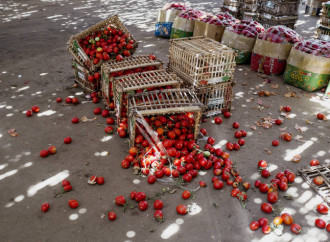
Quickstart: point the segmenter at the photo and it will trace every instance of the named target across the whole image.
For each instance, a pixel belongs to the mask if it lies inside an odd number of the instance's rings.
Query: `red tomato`
[[[271,204],[267,203],[263,203],[261,206],[261,210],[266,213],[272,213],[273,212],[273,208]]]
[[[259,222],[257,221],[253,221],[252,223],[251,221],[250,228],[253,232],[254,231],[258,229],[259,227]]]
[[[292,224],[290,228],[291,231],[296,234],[300,234],[301,230],[301,226],[297,224]]]
[[[316,219],[315,221],[315,225],[319,228],[324,229],[326,225],[325,221],[322,219]]]
[[[270,189],[268,184],[264,184],[264,183],[259,186],[259,191],[263,193],[267,193],[269,190]]]
[[[277,202],[278,200],[278,195],[276,193],[272,192],[271,192],[267,194],[267,199],[269,203],[273,203],[272,204]]]
[[[156,180],[156,177],[153,175],[149,175],[148,178],[148,183],[150,184],[154,184]]]
[[[50,206],[49,203],[45,202],[47,203],[43,203],[41,207],[41,211],[44,213],[46,213],[49,209]]]
[[[70,185],[70,181],[66,180],[64,180],[63,179],[62,184],[63,187],[67,185]]]
[[[135,200],[135,197],[137,192],[136,191],[132,191],[130,194],[130,198],[133,200]]]
[[[264,168],[267,167],[267,162],[264,160],[260,160],[258,163],[258,167]]]
[[[268,225],[264,225],[262,228],[263,233],[268,234],[271,232],[271,227]]]
[[[317,206],[317,211],[322,214],[328,214],[328,207],[326,205],[320,204],[318,205]]]
[[[268,178],[270,175],[270,173],[268,169],[263,169],[261,173],[261,176],[265,178]]]
[[[115,199],[115,203],[119,206],[124,206],[126,203],[125,197],[121,195],[119,197],[118,195]]]
[[[213,186],[215,190],[216,189],[219,190],[223,188],[224,185],[222,181],[218,180],[217,180],[213,182]]]
[[[160,200],[155,200],[154,203],[154,208],[157,210],[161,210],[163,207],[163,202]]]
[[[77,208],[79,205],[78,201],[73,199],[69,200],[68,204],[70,208]]]
[[[116,218],[116,213],[112,211],[111,210],[108,214],[108,218],[110,221],[114,221]]]
[[[260,180],[256,180],[255,183],[255,187],[258,188],[259,188],[261,184],[262,184]]]
[[[260,227],[262,227],[269,224],[268,219],[266,218],[260,218],[258,222],[259,222]]]
[[[192,176],[188,173],[187,173],[183,175],[182,178],[185,182],[191,182],[192,178]]]
[[[286,176],[286,177],[289,183],[290,181],[290,183],[294,182],[295,178],[295,174],[292,172],[288,172]]]
[[[154,213],[154,218],[160,220],[164,219],[163,218],[163,212],[160,210],[156,210]]]
[[[320,164],[320,162],[318,160],[314,159],[310,161],[310,166],[316,166]]]
[[[144,201],[146,198],[146,194],[143,192],[138,192],[137,194],[136,192],[135,199],[137,202]]]
[[[184,205],[181,204],[177,206],[176,209],[177,213],[181,215],[184,215],[188,213],[188,208]]]
[[[238,193],[240,192],[238,188],[234,188],[231,192],[231,196],[233,197],[237,197]]]
[[[141,211],[145,211],[148,207],[148,202],[146,201],[140,201],[138,206]]]
[[[282,219],[284,224],[289,225],[291,225],[293,223],[293,219],[291,215],[287,213],[283,213],[281,216]]]
[[[324,182],[324,180],[322,176],[318,176],[313,179],[314,184],[318,185],[322,185]]]
[[[182,196],[183,199],[189,199],[191,195],[191,194],[188,190],[184,190],[186,191],[183,191]]]
[[[201,187],[206,187],[206,183],[203,181],[199,181],[200,188]]]

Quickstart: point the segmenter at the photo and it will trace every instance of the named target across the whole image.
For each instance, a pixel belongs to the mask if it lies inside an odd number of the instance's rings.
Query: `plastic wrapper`
[[[248,21],[242,20],[242,21],[233,25],[234,26],[227,27],[222,37],[221,43],[226,45],[236,50],[237,51],[236,62],[237,64],[241,64],[245,63],[249,61],[251,56],[251,52],[254,46],[256,40],[257,34],[263,32],[264,30],[263,26],[256,22],[252,21]]]
[[[155,36],[162,37],[170,37],[171,33],[172,26],[175,18],[182,10],[186,10],[186,7],[184,3],[168,3],[164,5],[162,9],[158,11],[157,20],[156,19],[155,30]]]
[[[307,91],[313,91],[318,90],[325,86],[329,83],[330,77],[330,43],[318,40],[307,40],[295,44],[291,51],[287,61],[286,69],[284,74],[284,78],[285,82],[300,88]]]
[[[285,69],[286,65],[286,61],[290,53],[293,44],[302,41],[302,37],[292,30],[284,26],[274,26],[259,34],[254,46],[251,59],[251,69],[255,71],[261,72],[270,75],[279,75],[283,73]]]

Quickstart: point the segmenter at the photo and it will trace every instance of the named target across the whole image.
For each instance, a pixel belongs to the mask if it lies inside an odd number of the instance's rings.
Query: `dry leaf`
[[[303,136],[297,135],[295,138],[295,140],[303,141],[302,140]]]
[[[295,128],[298,132],[303,133],[302,127],[297,124],[295,124]]]
[[[83,116],[83,118],[82,116],[80,120],[83,122],[91,122],[96,120],[98,118],[96,117],[95,117],[91,119],[89,119],[85,116]]]
[[[101,214],[100,218],[103,219],[105,216],[105,214]]]
[[[257,129],[256,126],[252,126],[250,127],[252,130],[256,130]]]
[[[248,73],[244,73],[245,77],[247,74]]]
[[[282,128],[279,128],[279,131],[283,132],[284,131],[288,128],[286,127]]]
[[[258,134],[261,135],[262,133],[262,131],[259,131]]]
[[[270,156],[271,152],[269,149],[263,149],[266,151],[267,151],[267,152]]]
[[[278,84],[273,84],[272,83],[271,88],[276,89],[278,89]]]
[[[308,120],[305,120],[306,124],[312,124],[315,123]]]
[[[69,106],[71,104],[63,103],[62,106]]]
[[[9,129],[8,132],[12,137],[18,137],[19,135],[16,131],[16,129]]]
[[[276,92],[271,92],[271,95],[276,96],[277,95]]]
[[[248,98],[250,99],[246,99],[246,103],[250,103],[251,102],[255,99],[251,98]]]
[[[240,85],[244,86],[247,86],[247,83],[245,82]]]
[[[296,163],[300,162],[301,158],[301,155],[295,155],[292,159],[291,161]]]

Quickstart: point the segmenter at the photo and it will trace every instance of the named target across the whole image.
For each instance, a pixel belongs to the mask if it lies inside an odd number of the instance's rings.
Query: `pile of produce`
[[[294,44],[294,49],[301,51],[305,53],[310,54],[317,56],[321,56],[326,58],[330,58],[330,42],[322,41],[323,40],[318,40],[312,39],[314,40],[309,40],[300,42],[295,45]]]
[[[197,20],[199,18],[203,17],[206,13],[202,11],[195,9],[189,9],[184,11],[183,11],[178,15],[179,17],[191,20]]]
[[[275,26],[268,29],[262,33],[258,35],[258,39],[259,39],[275,43],[286,44],[293,44],[302,41],[302,37],[293,30],[287,27],[283,26]]]
[[[95,65],[99,63],[101,59],[102,60],[109,60],[111,55],[121,58],[123,54],[123,56],[130,56],[131,54],[130,52],[133,48],[133,44],[136,42],[132,39],[121,30],[110,25],[100,30],[90,34],[87,36],[79,40],[79,44]]]
[[[222,43],[237,50],[236,63],[239,64],[247,63],[250,59],[251,55],[251,52],[253,48],[258,34],[264,31],[264,27],[257,22],[252,21],[243,20],[239,22],[237,21],[231,26],[227,27],[222,38]]]
[[[162,8],[161,10],[168,10],[172,9],[181,10],[186,10],[186,6],[185,3],[166,3]]]
[[[227,12],[220,12],[220,13],[216,15],[223,24],[225,26],[232,25],[237,21],[236,18],[229,13]]]
[[[313,91],[318,90],[327,85],[330,79],[330,43],[324,41],[312,39],[313,40],[308,40],[299,42],[295,44],[291,51],[287,61],[287,66],[284,74],[284,78],[285,82],[300,88],[307,91]]]
[[[293,44],[302,41],[302,37],[293,30],[287,27],[283,26],[274,26],[259,34],[254,47],[252,56],[251,61],[251,69],[255,71],[262,72],[269,75],[273,74],[278,75],[282,74],[285,70],[286,62]]]

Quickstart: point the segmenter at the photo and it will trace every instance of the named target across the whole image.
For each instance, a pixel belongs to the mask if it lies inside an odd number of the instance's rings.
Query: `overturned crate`
[[[198,87],[204,85],[224,82],[232,80],[236,64],[235,59],[235,52],[230,48],[214,40],[204,37],[192,37],[188,38],[183,38],[170,40],[170,47],[169,52],[170,54],[168,68],[176,73],[180,77],[194,86]]]
[[[91,72],[83,66],[78,62],[74,60],[73,59],[72,66],[73,70],[74,68],[75,76],[75,81],[84,91],[88,93],[97,92],[100,88],[100,73],[98,72]]]
[[[76,60],[78,62],[82,65],[88,68],[90,71],[94,72],[100,69],[101,65],[106,61],[102,59],[97,63],[93,63],[93,61],[90,57],[85,51],[80,44],[84,41],[90,41],[85,38],[91,34],[98,35],[102,38],[104,33],[103,31],[107,31],[109,26],[110,30],[111,29],[121,30],[127,37],[128,40],[133,40],[132,49],[129,50],[130,54],[133,54],[138,45],[138,44],[128,30],[122,23],[119,19],[117,15],[109,18],[96,24],[80,33],[71,37],[69,43],[68,50],[73,56]],[[112,52],[108,55],[110,55],[110,59],[115,57],[122,52],[116,53],[116,54]]]
[[[160,90],[147,93],[139,93],[129,97],[128,108],[128,123],[130,139],[130,145],[135,146],[135,138],[137,131],[143,135],[146,140],[154,140],[159,134],[150,127],[145,119],[161,115],[165,116],[176,115],[182,115],[180,114],[188,115],[189,118],[193,118],[194,120],[192,127],[190,127],[195,139],[197,138],[201,121],[202,111],[202,105],[193,90],[186,89],[168,89],[164,90]]]
[[[102,88],[102,92],[103,100],[106,105],[110,107],[110,110],[113,110],[114,106],[113,97],[113,88],[112,90],[113,81],[116,77],[123,76],[131,74],[163,69],[163,63],[156,59],[150,58],[146,55],[142,55],[138,56],[133,56],[123,59],[122,61],[112,60],[109,62],[102,65],[101,70]]]
[[[326,164],[328,165],[322,165],[303,168],[299,170],[299,173],[302,177],[315,192],[320,195],[327,204],[330,205],[330,164]],[[316,185],[313,181],[313,179],[318,176],[320,176],[324,179],[324,183],[320,185]]]
[[[197,96],[201,102],[204,106],[204,109],[203,114],[208,117],[216,115],[222,113],[226,111],[230,111],[232,99],[233,97],[233,88],[234,84],[231,80],[230,82],[220,83],[203,86],[195,88],[195,89]]]
[[[132,95],[137,93],[148,92],[160,89],[166,89],[179,88],[182,82],[176,74],[169,72],[165,70],[158,70],[154,71],[151,71],[140,73],[133,74],[122,77],[118,77],[114,79],[113,86],[113,90],[117,120],[118,124],[120,123],[122,117],[126,117],[128,109],[127,107],[128,101],[128,96]]]

